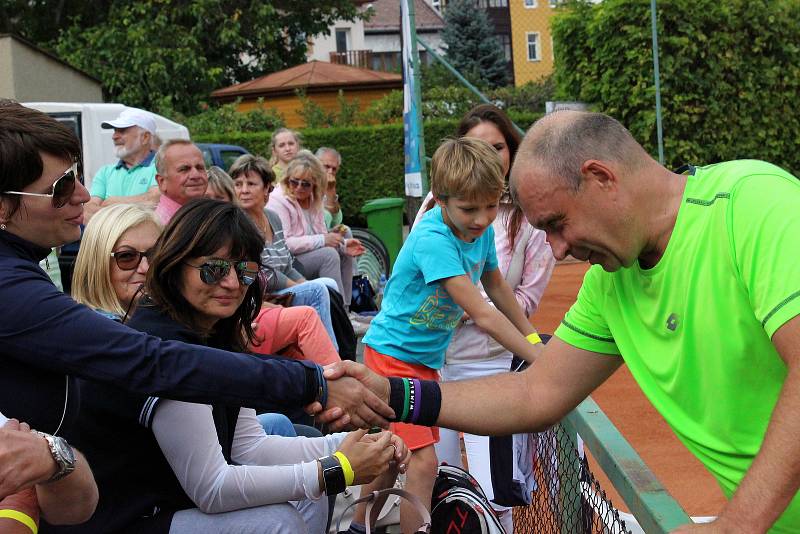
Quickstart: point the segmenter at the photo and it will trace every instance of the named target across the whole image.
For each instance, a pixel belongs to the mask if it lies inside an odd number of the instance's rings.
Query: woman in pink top
[[[345,303],[349,307],[352,292],[353,258],[362,254],[365,249],[359,240],[352,238],[348,230],[344,235],[334,231],[329,232],[324,222],[323,205],[323,197],[327,181],[324,169],[318,159],[306,150],[301,150],[289,164],[284,175],[279,182],[280,186],[270,196],[267,207],[278,214],[282,222],[286,245],[302,267],[301,271],[308,280],[320,277],[328,277],[335,280]]]
[[[533,228],[505,194],[501,199],[498,215],[493,224],[495,232],[495,243],[499,267],[514,292],[519,304],[528,316],[535,312],[551,276],[555,262],[544,232]],[[463,316],[461,324],[456,330],[446,353],[445,365],[441,370],[442,381],[460,380],[509,371],[513,355],[474,324],[467,316]],[[481,139],[492,145],[502,157],[506,178],[520,142],[521,137],[505,113],[493,105],[483,104],[472,109],[462,119],[456,133],[460,137],[468,136]],[[489,450],[489,437],[464,433],[464,439],[470,473],[477,478],[490,501],[495,497],[491,465]],[[458,432],[442,428],[436,450],[439,460],[450,465],[462,466]],[[510,508],[494,505],[508,534],[514,532]],[[416,217],[415,224],[427,210],[435,205],[430,193]],[[502,482],[494,479],[495,485]]]

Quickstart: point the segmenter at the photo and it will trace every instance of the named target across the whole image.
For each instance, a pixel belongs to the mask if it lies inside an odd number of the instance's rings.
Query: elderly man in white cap
[[[101,168],[93,179],[90,192],[91,200],[86,206],[85,217],[89,217],[102,207],[117,203],[145,203],[154,205],[158,202],[160,194],[155,177],[154,152],[151,147],[153,139],[156,134],[156,124],[152,115],[145,111],[134,108],[125,108],[116,119],[101,123],[103,129],[113,129],[114,152],[119,161]]]

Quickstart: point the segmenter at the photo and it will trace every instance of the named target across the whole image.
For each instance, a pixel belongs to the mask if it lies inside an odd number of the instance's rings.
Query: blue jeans
[[[267,435],[275,435],[289,437],[293,437],[297,436],[294,426],[289,418],[281,413],[262,413],[256,417]]]
[[[339,350],[338,344],[332,327],[330,311],[330,298],[327,287],[330,287],[338,291],[336,282],[328,278],[320,278],[308,281],[277,291],[276,294],[283,294],[290,293],[294,295],[292,305],[305,305],[313,307],[317,312],[333,344],[337,351]]]

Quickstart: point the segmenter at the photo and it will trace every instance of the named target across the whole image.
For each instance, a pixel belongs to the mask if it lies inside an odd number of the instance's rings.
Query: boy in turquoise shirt
[[[434,155],[431,170],[431,188],[437,204],[412,231],[400,252],[385,290],[380,313],[373,320],[365,338],[365,364],[381,375],[408,377],[411,389],[422,379],[436,380],[444,361],[445,350],[458,323],[469,318],[509,350],[531,362],[541,350],[541,342],[497,267],[492,223],[496,216],[504,182],[501,159],[493,147],[479,139],[461,138],[443,142]],[[438,428],[395,422],[391,430],[401,436],[413,452],[414,461],[409,464],[405,489],[415,494],[428,506],[438,466],[434,445],[438,440]],[[401,503],[401,527],[404,532],[414,532],[421,521],[414,510]],[[377,480],[362,491],[366,492],[393,485],[390,475]],[[476,285],[479,281],[496,307],[487,304]],[[358,510],[354,519],[357,528],[365,520],[363,507]]]

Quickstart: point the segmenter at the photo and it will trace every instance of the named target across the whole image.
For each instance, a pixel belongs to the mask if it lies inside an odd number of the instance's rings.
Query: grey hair
[[[538,121],[531,127],[521,145],[518,157],[519,163],[534,161],[536,165],[543,167],[553,176],[562,179],[574,191],[579,190],[583,181],[581,170],[583,163],[590,159],[609,160],[615,161],[627,166],[636,165],[644,151],[628,130],[617,120],[605,114],[590,112],[561,111],[549,115]]]
[[[339,165],[341,165],[342,159],[341,154],[335,149],[330,147],[326,147],[322,146],[316,150],[315,155],[318,159],[322,157],[323,154],[328,153],[332,153],[337,159]]]
[[[157,173],[162,176],[166,175],[165,159],[166,153],[171,146],[180,145],[195,145],[191,140],[179,138],[172,138],[163,142],[156,153],[155,158],[155,165]]]

